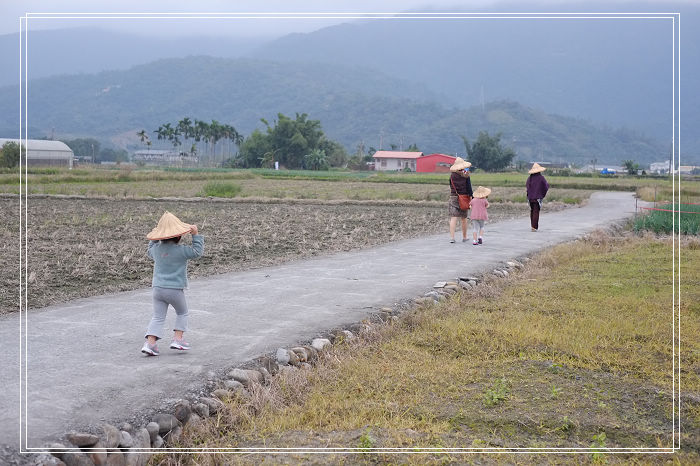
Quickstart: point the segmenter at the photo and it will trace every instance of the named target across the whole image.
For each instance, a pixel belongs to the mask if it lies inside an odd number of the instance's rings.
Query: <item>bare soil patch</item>
[[[189,274],[191,278],[280,264],[287,261],[368,247],[399,240],[447,231],[447,208],[441,204],[429,203],[413,205],[409,202],[380,204],[376,202],[344,204],[320,201],[292,202],[230,202],[170,200],[166,201],[149,200],[37,197],[30,197],[26,204],[27,233],[26,255],[21,259],[27,261],[27,297],[29,309],[43,307],[77,298],[134,289],[151,285],[152,264],[145,254],[147,243],[145,237],[165,210],[171,211],[185,221],[198,224],[206,240],[204,257],[190,263]],[[2,253],[0,315],[19,310],[20,246],[20,206],[18,197],[0,197],[0,213],[4,219],[0,234]],[[526,205],[511,203],[494,203],[488,211],[492,222],[529,214]],[[565,208],[563,204],[552,203],[547,206],[549,211]]]

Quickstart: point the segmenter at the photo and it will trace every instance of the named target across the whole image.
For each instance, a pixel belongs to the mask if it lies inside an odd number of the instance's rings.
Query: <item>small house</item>
[[[375,170],[382,171],[408,170],[416,172],[417,167],[417,160],[424,154],[421,152],[410,152],[388,151],[378,151],[374,153],[373,157],[375,161]]]

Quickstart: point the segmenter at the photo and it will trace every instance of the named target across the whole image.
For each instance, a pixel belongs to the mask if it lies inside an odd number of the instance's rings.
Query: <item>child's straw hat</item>
[[[190,231],[191,225],[185,223],[180,220],[174,215],[166,211],[159,220],[157,226],[146,236],[150,240],[162,240],[181,236]]]
[[[484,198],[488,196],[491,192],[491,189],[481,186],[480,186],[474,191],[473,196],[475,198]]]

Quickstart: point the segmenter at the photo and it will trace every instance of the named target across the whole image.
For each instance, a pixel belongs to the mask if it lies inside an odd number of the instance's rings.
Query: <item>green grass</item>
[[[232,198],[238,196],[242,189],[240,185],[229,182],[222,182],[218,181],[216,182],[210,182],[204,185],[201,196],[211,197]]]
[[[687,235],[698,235],[700,232],[700,205],[696,205],[677,203],[675,204],[660,204],[655,208],[667,210],[663,211],[650,210],[636,218],[634,222],[634,231],[652,231],[656,233],[671,233],[671,231]],[[676,211],[675,217],[672,211]]]

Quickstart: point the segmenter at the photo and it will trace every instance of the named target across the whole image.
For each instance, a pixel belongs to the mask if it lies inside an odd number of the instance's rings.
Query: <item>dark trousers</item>
[[[540,212],[540,206],[538,200],[529,200],[529,203],[531,211],[530,213],[531,227],[535,229],[538,229],[539,216]]]

